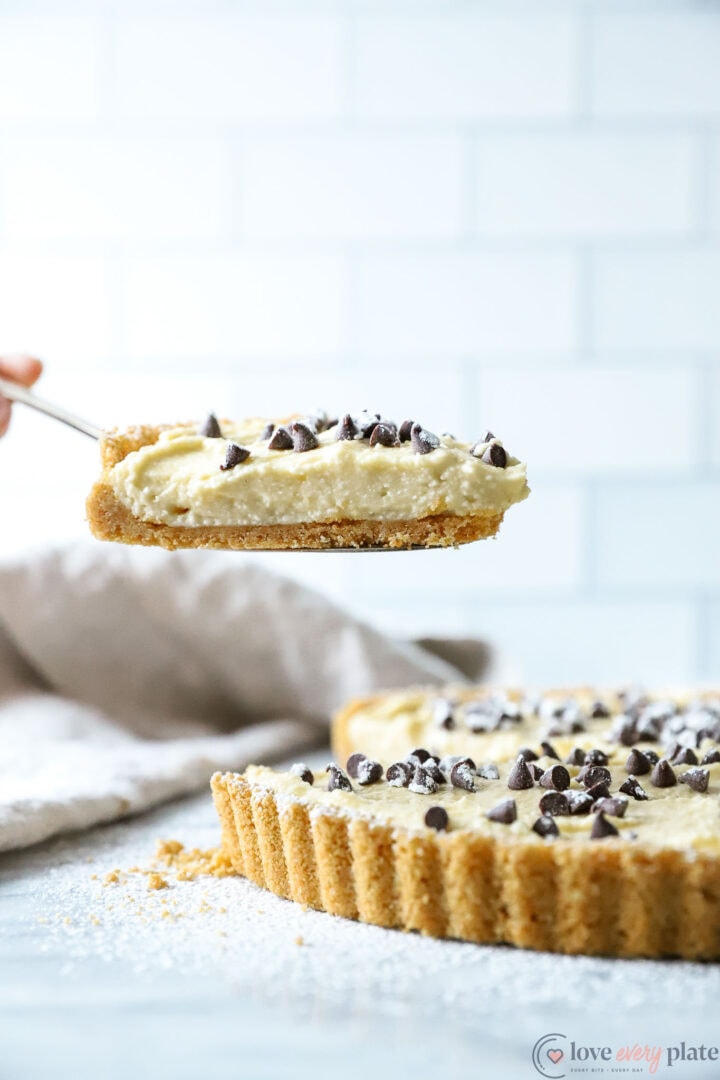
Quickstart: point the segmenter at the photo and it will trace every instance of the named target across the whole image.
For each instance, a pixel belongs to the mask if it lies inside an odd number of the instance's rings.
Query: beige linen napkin
[[[203,786],[215,769],[242,769],[247,763],[269,761],[326,740],[331,712],[353,695],[414,683],[431,684],[482,677],[490,667],[493,653],[480,642],[423,641],[422,646],[387,638],[313,591],[263,569],[261,562],[240,562],[225,553],[123,548],[89,542],[29,553],[0,565],[0,851],[28,845],[64,830],[83,828],[141,810]]]

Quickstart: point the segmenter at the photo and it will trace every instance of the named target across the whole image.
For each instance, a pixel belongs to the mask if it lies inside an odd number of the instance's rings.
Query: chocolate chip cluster
[[[705,739],[720,744],[720,700],[696,700],[684,705],[671,701],[652,701],[640,693],[620,693],[622,710],[613,720],[610,732],[612,738],[623,745],[631,746],[644,741],[658,742],[667,747],[666,756],[676,758],[678,753],[685,749],[697,750]],[[698,764],[697,760],[683,763]]]
[[[698,766],[697,756],[686,748],[679,749],[671,761],[650,749],[643,751],[633,747],[623,767],[628,775],[615,793],[611,793],[612,777],[606,752],[596,747],[586,751],[579,747],[573,748],[563,764],[551,742],[542,741],[538,753],[530,747],[521,748],[507,776],[507,787],[512,791],[543,789],[538,803],[539,816],[530,828],[541,837],[553,839],[560,835],[555,817],[595,814],[589,838],[596,840],[620,835],[618,829],[607,817],[624,818],[630,799],[648,801],[649,795],[637,779],[637,775],[648,775],[650,785],[662,789],[682,782],[699,794],[707,793],[709,784],[709,770]],[[359,752],[353,753],[348,759],[345,770],[333,762],[327,766],[328,780],[327,790],[354,791],[352,780],[365,787],[383,780],[392,787],[402,787],[420,795],[432,795],[445,785],[470,793],[477,792],[476,780],[499,781],[499,769],[495,763],[477,764],[469,756],[451,755],[442,758],[423,748],[416,748],[402,760],[392,763],[384,770],[380,763]],[[508,826],[517,820],[517,804],[511,796],[502,800],[486,813],[487,819]],[[424,817],[425,825],[438,830],[447,830],[451,822],[445,807],[431,805]],[[314,784],[313,773],[306,764],[296,763],[290,770],[308,784]],[[704,755],[701,764],[706,765],[720,761],[720,748],[714,748]],[[579,769],[574,779],[581,787],[572,787],[573,779],[566,765]],[[679,775],[672,764],[692,766]],[[538,763],[542,756],[552,761],[544,768]],[[634,839],[637,834],[627,833],[628,838]]]
[[[339,420],[319,411],[290,423],[276,426],[272,423],[267,424],[260,436],[260,441],[267,442],[268,450],[279,451],[307,452],[320,446],[317,436],[322,432],[335,428],[337,441],[367,441],[370,446],[398,447],[409,441],[414,452],[422,455],[434,452],[440,445],[439,437],[413,420],[405,420],[399,425],[377,413],[364,412],[356,416],[347,413]],[[490,431],[471,448],[472,455],[497,468],[506,468],[507,454],[501,443]],[[226,452],[226,461],[220,468],[227,471],[250,458],[250,450],[230,442]],[[222,429],[215,415],[211,413],[197,433],[208,438],[223,438]]]

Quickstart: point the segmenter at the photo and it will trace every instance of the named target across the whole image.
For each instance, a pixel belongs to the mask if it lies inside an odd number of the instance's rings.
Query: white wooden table
[[[158,837],[174,837],[191,846],[210,847],[217,842],[217,825],[209,796],[204,794],[132,820],[51,841],[34,849],[0,857],[0,1080],[155,1078],[245,1077],[254,1080],[383,1076],[422,1078],[443,1074],[506,1078],[539,1076],[531,1061],[532,1046],[544,1033],[559,1032],[581,1045],[705,1043],[720,1041],[716,1012],[720,993],[720,966],[592,960],[428,940],[304,911],[236,878],[170,882],[170,888],[149,892],[145,873],[121,874],[118,884],[103,884],[107,872],[149,867]],[[663,1064],[655,1075],[680,1078],[720,1077],[719,1064],[696,1062],[669,1069]],[[565,1075],[619,1075],[586,1069]]]

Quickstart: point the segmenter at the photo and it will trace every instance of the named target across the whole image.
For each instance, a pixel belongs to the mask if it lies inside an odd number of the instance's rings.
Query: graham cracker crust
[[[212,780],[213,795],[222,826],[223,847],[237,873],[284,898],[333,914],[385,927],[480,943],[503,943],[536,950],[622,957],[679,957],[695,960],[720,959],[720,870],[716,857],[672,851],[648,852],[619,837],[598,845],[539,843],[516,838],[500,839],[466,830],[423,833],[370,821],[344,812],[313,809],[298,799],[278,798],[269,788],[252,785],[241,775],[216,773]]]

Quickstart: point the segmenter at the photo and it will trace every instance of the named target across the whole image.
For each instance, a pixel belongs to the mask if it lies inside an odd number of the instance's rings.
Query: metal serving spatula
[[[61,407],[42,399],[25,387],[8,379],[0,377],[0,394],[8,399],[31,407],[97,440],[103,437],[104,433],[100,428]]]

